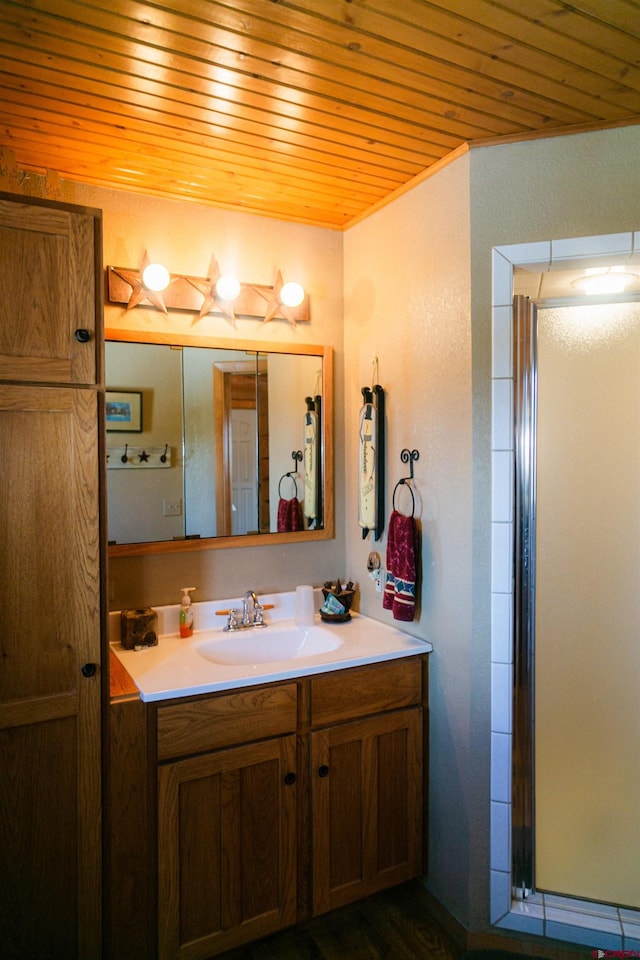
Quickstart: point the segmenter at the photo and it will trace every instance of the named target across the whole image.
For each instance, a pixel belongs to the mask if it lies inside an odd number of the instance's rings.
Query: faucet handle
[[[229,631],[238,629],[238,610],[233,608],[228,611],[228,617],[227,624],[225,630]]]
[[[264,625],[264,608],[258,601],[254,606],[254,619],[253,621],[255,625]]]

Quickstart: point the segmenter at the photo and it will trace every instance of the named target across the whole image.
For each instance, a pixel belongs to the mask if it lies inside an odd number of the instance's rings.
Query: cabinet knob
[[[87,343],[91,339],[91,335],[90,331],[84,328],[80,328],[75,330],[74,336],[76,341],[80,343]]]
[[[318,769],[318,776],[323,778],[327,776],[329,772],[329,768],[328,766],[323,764]]]
[[[291,785],[296,782],[296,774],[292,772],[288,772],[284,777],[284,781],[285,785]]]
[[[83,677],[88,678],[92,677],[96,674],[98,669],[97,664],[89,662],[84,664],[81,668],[81,672]]]

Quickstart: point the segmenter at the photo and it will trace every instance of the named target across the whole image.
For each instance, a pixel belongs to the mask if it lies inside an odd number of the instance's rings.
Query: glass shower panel
[[[640,873],[637,860],[640,837],[640,519],[640,305],[636,303],[538,310],[538,388],[535,640],[535,885],[538,890],[640,908]]]

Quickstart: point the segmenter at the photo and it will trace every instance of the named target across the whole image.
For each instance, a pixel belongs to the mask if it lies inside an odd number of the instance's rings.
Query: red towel
[[[278,532],[291,532],[303,529],[303,520],[301,506],[296,496],[288,500],[280,499],[278,504],[277,527]]]
[[[386,564],[387,568],[386,579],[383,595],[383,608],[392,610],[394,619],[404,621],[412,621],[415,613],[417,572],[420,549],[420,540],[417,522],[413,516],[406,516],[394,510],[390,517],[388,528]]]

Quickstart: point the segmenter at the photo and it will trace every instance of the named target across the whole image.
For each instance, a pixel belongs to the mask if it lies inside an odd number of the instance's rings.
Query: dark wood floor
[[[428,915],[425,909],[424,891],[419,883],[409,883],[332,912],[291,929],[221,955],[215,960],[458,960],[462,952],[447,936]]]

